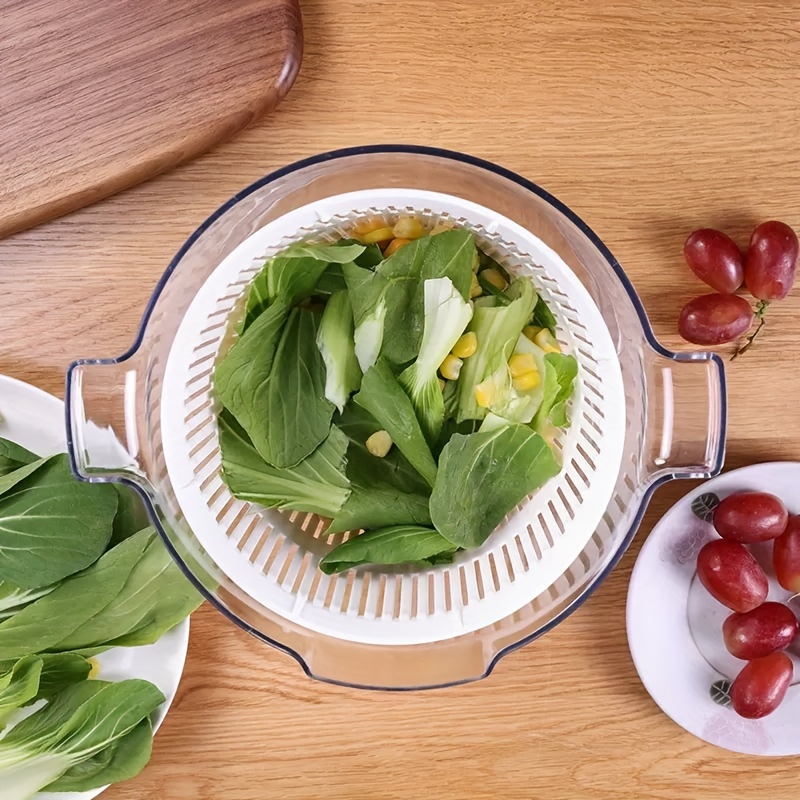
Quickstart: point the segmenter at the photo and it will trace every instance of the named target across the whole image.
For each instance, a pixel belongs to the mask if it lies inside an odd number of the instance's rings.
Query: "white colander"
[[[458,636],[490,625],[526,605],[550,586],[581,552],[598,525],[614,487],[621,460],[625,423],[625,399],[620,367],[609,332],[591,297],[564,262],[536,236],[490,209],[456,197],[425,191],[378,189],[338,195],[306,205],[271,222],[242,242],[208,278],[185,313],[170,352],[163,383],[161,407],[164,457],[184,517],[210,556],[234,582],[261,604],[296,623],[328,635],[359,642],[387,645],[419,644]],[[298,239],[342,239],[355,222],[378,215],[395,217],[408,212],[431,224],[448,220],[473,231],[481,248],[514,273],[530,276],[557,318],[557,334],[565,352],[574,353],[579,363],[577,387],[570,409],[572,424],[555,443],[563,462],[562,472],[510,513],[482,547],[460,553],[453,564],[426,570],[366,567],[327,577],[316,568],[321,557],[349,534],[325,535],[325,521],[312,514],[286,514],[235,499],[223,482],[213,387],[213,365],[231,342],[229,319],[266,259]]]
[[[230,620],[296,658],[312,676],[359,687],[406,689],[450,684],[484,677],[501,656],[553,627],[575,609],[610,571],[632,539],[651,492],[660,483],[674,477],[708,477],[720,469],[724,452],[725,408],[723,367],[719,357],[704,353],[671,354],[654,341],[639,301],[621,268],[593,232],[565,206],[536,185],[493,164],[439,149],[386,145],[327,153],[274,172],[236,195],[199,227],[177,254],[154,291],[133,349],[120,358],[76,361],[67,373],[68,446],[77,475],[93,481],[125,481],[137,486],[148,501],[163,540],[198,589]],[[221,480],[213,385],[214,365],[233,339],[228,317],[241,313],[240,299],[265,258],[301,238],[339,239],[361,218],[405,213],[454,222],[475,232],[481,247],[516,273],[529,275],[557,318],[558,339],[579,361],[578,387],[569,410],[573,425],[556,442],[564,465],[560,473],[510,514],[481,548],[459,554],[454,564],[428,569],[365,567],[328,577],[316,569],[320,557],[349,535],[325,536],[324,521],[312,515],[279,513],[233,499]],[[103,447],[91,433],[98,425],[111,433]]]

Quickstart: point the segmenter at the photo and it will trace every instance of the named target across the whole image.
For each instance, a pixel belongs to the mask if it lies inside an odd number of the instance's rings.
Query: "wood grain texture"
[[[684,300],[704,289],[681,262],[682,241],[694,226],[720,225],[743,243],[755,221],[778,217],[800,230],[800,105],[800,7],[782,0],[711,0],[703,5],[682,0],[606,0],[384,1],[309,0],[303,4],[307,55],[296,87],[277,112],[193,163],[88,209],[0,243],[0,370],[61,394],[64,368],[73,357],[116,355],[129,345],[147,298],[174,251],[207,213],[250,181],[294,159],[339,146],[392,140],[441,145],[494,160],[542,184],[579,213],[608,243],[639,290],[660,340],[680,349],[675,320]],[[675,482],[658,491],[630,553],[586,605],[542,640],[504,659],[487,681],[458,688],[411,694],[362,693],[310,682],[291,659],[254,641],[206,606],[195,616],[186,674],[176,703],[157,738],[152,763],[138,779],[108,791],[107,800],[409,800],[495,800],[674,800],[677,796],[711,800],[794,800],[800,759],[744,758],[710,747],[680,729],[658,710],[639,682],[629,656],[625,634],[625,594],[635,556],[653,524],[691,485]],[[800,421],[796,404],[800,299],[800,290],[774,309],[761,344],[729,368],[730,423],[727,467],[800,456]]]
[[[135,0],[4,0],[0,13],[0,236],[29,227],[97,200],[153,176],[197,155],[234,133],[279,102],[294,82],[302,54],[302,25],[297,0]]]

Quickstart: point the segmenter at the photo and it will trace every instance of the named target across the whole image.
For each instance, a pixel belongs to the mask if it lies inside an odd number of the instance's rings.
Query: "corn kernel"
[[[475,386],[474,389],[474,394],[477,405],[483,408],[488,408],[493,401],[495,392],[495,386],[494,381],[490,378]]]
[[[444,390],[446,386],[446,382],[443,378],[439,378],[439,386],[441,391],[444,392]]]
[[[477,350],[478,342],[475,332],[470,331],[462,335],[453,347],[451,353],[458,358],[463,359],[474,355]]]
[[[382,458],[386,456],[393,445],[393,441],[387,431],[383,430],[379,430],[366,439],[366,447],[369,453],[377,457]]]
[[[378,218],[373,218],[373,219],[362,221],[355,225],[352,233],[355,238],[360,238],[379,229],[387,227],[387,223],[384,219]]]
[[[547,328],[543,329],[535,336],[534,341],[539,347],[547,353],[560,353],[561,349],[559,344]]]
[[[473,261],[472,269],[473,273],[477,273],[480,268],[480,257],[477,249],[474,254]]]
[[[505,290],[508,284],[502,274],[496,268],[490,268],[483,271],[481,274],[484,279],[501,291]]]
[[[512,378],[512,387],[518,392],[525,391],[532,389],[539,385],[540,381],[540,376],[538,371],[528,371]]]
[[[482,288],[477,278],[477,274],[473,274],[472,279],[469,295],[470,299],[474,299],[482,294]]]
[[[524,336],[534,343],[535,338],[542,329],[543,328],[534,325],[530,325],[524,327],[522,332]]]
[[[442,377],[448,380],[457,380],[463,365],[463,361],[451,353],[444,360],[440,366],[439,371]]]
[[[538,368],[535,359],[531,353],[524,352],[514,354],[509,358],[508,365],[512,378],[515,378],[529,372],[537,372]]]
[[[390,227],[383,227],[359,236],[360,241],[367,244],[373,244],[388,241],[394,238],[393,229]]]
[[[384,255],[387,257],[391,255],[404,246],[410,243],[411,239],[405,238],[394,238],[388,245],[384,251]]]
[[[425,236],[425,230],[421,222],[416,217],[403,217],[398,220],[393,229],[394,236],[398,238],[411,239],[417,239]]]
[[[453,223],[440,221],[434,227],[429,234],[432,236],[451,230],[455,227]]]
[[[94,658],[86,659],[90,665],[90,670],[88,675],[88,679],[96,679],[100,671],[100,665],[98,661]]]

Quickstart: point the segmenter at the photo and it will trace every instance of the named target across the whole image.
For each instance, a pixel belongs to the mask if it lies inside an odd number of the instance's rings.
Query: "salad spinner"
[[[598,237],[570,210],[538,186],[496,165],[457,153],[411,146],[375,146],[329,152],[274,172],[233,197],[198,228],[173,259],[150,300],[133,347],[120,358],[75,361],[67,376],[67,423],[70,455],[77,475],[91,481],[124,481],[139,489],[169,550],[196,586],[223,614],[254,635],[294,656],[308,675],[358,687],[405,689],[453,684],[485,677],[501,656],[546,632],[574,610],[608,574],[631,542],[654,487],[671,478],[707,478],[718,473],[723,461],[726,408],[723,365],[718,356],[707,353],[672,354],[655,342],[640,301],[620,266]],[[337,241],[358,222],[379,215],[413,214],[425,222],[455,224],[473,231],[479,246],[514,274],[529,276],[557,319],[557,339],[580,363],[569,425],[554,442],[564,467],[559,474],[512,511],[482,547],[458,553],[453,563],[426,568],[366,566],[328,577],[317,568],[320,558],[343,538],[326,534],[326,520],[312,514],[279,512],[233,498],[222,480],[213,380],[215,364],[233,341],[231,318],[265,259],[301,239]]]

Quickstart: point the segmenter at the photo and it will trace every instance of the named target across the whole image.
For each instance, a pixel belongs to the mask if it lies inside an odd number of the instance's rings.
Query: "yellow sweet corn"
[[[455,226],[452,223],[439,221],[433,228],[430,233],[431,236],[437,235],[444,232],[454,229]]]
[[[425,235],[425,230],[421,222],[416,217],[403,217],[398,220],[393,229],[394,236],[398,238],[409,239],[418,239]]]
[[[540,376],[538,371],[528,371],[512,378],[512,385],[515,390],[519,392],[526,391],[534,388],[540,384]]]
[[[365,235],[375,231],[379,229],[387,227],[388,223],[384,219],[378,218],[373,218],[373,219],[361,221],[353,228],[352,234],[354,238],[361,238]]]
[[[387,431],[383,430],[379,430],[366,439],[366,447],[369,453],[377,457],[382,458],[386,456],[393,445],[393,441]]]
[[[537,365],[533,355],[527,352],[513,354],[509,360],[508,365],[512,378],[516,378],[526,373],[538,371]]]
[[[473,273],[477,273],[480,268],[480,257],[477,249],[474,254],[473,261],[472,269]]]
[[[547,353],[560,353],[561,349],[559,343],[553,336],[548,329],[544,328],[534,337],[534,343]]]
[[[474,299],[482,295],[482,287],[481,287],[476,274],[473,274],[472,279],[469,295],[470,299]]]
[[[508,284],[502,274],[496,268],[490,268],[483,271],[481,274],[484,279],[501,291],[505,290]]]
[[[495,386],[494,381],[490,378],[475,386],[474,389],[474,394],[477,405],[483,408],[488,408],[493,401],[495,392]]]
[[[373,244],[388,241],[394,238],[393,228],[387,226],[369,232],[358,237],[361,242],[368,244]]]
[[[442,377],[448,380],[457,380],[463,365],[463,361],[451,353],[447,356],[439,367],[439,371]]]
[[[463,359],[474,355],[477,350],[478,342],[475,332],[470,331],[462,335],[453,347],[451,353],[458,358]]]
[[[388,257],[398,250],[402,247],[410,243],[411,239],[407,238],[394,238],[389,244],[384,251],[384,256]]]
[[[522,332],[524,336],[530,340],[530,341],[535,342],[535,338],[543,328],[536,326],[530,325],[524,327]]]

